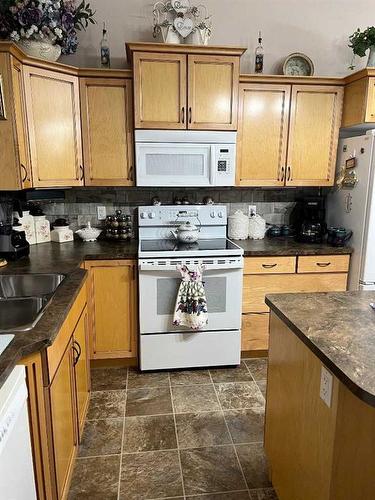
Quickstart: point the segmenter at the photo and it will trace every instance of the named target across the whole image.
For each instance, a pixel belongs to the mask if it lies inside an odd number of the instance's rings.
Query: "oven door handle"
[[[161,272],[166,271],[170,272],[172,271],[179,272],[177,268],[179,264],[173,265],[156,265],[150,264],[140,263],[138,267],[140,272],[145,271],[154,271]],[[223,271],[241,269],[243,268],[243,263],[235,263],[227,265],[219,264],[210,264],[200,263],[203,267],[204,272],[215,270],[221,270]],[[196,264],[189,263],[188,266],[195,266]]]

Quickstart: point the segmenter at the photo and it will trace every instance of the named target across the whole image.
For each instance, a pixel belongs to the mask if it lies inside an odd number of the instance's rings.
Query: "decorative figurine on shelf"
[[[107,31],[105,22],[103,22],[102,38],[100,44],[100,63],[102,68],[110,68],[110,50],[109,46],[108,41]]]
[[[351,65],[350,64],[349,69],[354,69],[355,67],[354,61],[356,54],[360,57],[364,57],[366,55],[366,51],[369,50],[367,65],[367,67],[375,67],[375,26],[366,28],[363,32],[358,28],[349,38],[350,43],[349,46],[353,51],[353,57]]]
[[[154,39],[161,35],[164,43],[172,43],[176,44],[183,43],[195,45],[207,45],[210,37],[212,28],[211,17],[208,13],[206,7],[202,5],[195,6],[191,6],[189,0],[168,0],[165,2],[159,1],[154,4],[153,11],[154,26],[153,31]]]

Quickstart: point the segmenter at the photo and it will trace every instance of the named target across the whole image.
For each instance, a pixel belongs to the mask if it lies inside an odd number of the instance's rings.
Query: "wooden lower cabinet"
[[[259,351],[268,349],[269,316],[269,313],[250,313],[242,315],[242,325],[241,348],[242,351]]]
[[[300,293],[345,291],[347,287],[347,281],[350,259],[350,255],[323,255],[321,256],[294,256],[288,257],[284,256],[250,257],[245,258],[243,284],[243,306],[241,346],[241,351],[263,351],[268,349],[269,325],[269,309],[265,302],[265,295],[275,293]]]
[[[73,348],[75,356],[74,362],[75,370],[75,382],[77,398],[77,404],[79,439],[81,441],[86,416],[90,397],[90,368],[89,361],[88,338],[88,326],[87,307],[85,307],[75,329],[73,336]]]
[[[89,320],[91,351],[91,358],[96,359],[125,358],[135,358],[137,351],[137,296],[136,261],[130,260],[105,260],[101,261],[88,261],[85,265],[89,272]]]
[[[73,339],[71,338],[67,346],[58,368],[48,390],[50,403],[51,415],[51,422],[53,446],[53,452],[56,475],[56,482],[58,498],[66,498],[78,443],[76,418],[77,416],[74,375],[73,354]]]

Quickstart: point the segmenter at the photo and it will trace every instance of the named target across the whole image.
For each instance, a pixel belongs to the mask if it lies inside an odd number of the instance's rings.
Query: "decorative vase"
[[[38,58],[53,62],[57,61],[61,54],[61,48],[59,44],[54,44],[49,40],[42,40],[22,39],[17,42],[17,44],[21,49],[21,50],[31,57]]]
[[[369,50],[369,54],[368,58],[367,67],[375,67],[375,45],[372,45]]]
[[[181,42],[179,34],[171,27],[169,27],[165,38],[164,43],[171,44],[180,44]]]
[[[193,45],[203,45],[203,39],[202,41],[201,31],[197,28],[196,28],[184,39],[184,43],[186,44]]]

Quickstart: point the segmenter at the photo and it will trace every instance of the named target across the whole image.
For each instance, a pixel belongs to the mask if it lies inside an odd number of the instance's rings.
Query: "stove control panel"
[[[225,205],[174,205],[172,206],[150,206],[140,207],[138,211],[138,221],[140,227],[155,226],[175,226],[188,221],[196,225],[207,226],[212,226],[216,225],[227,226],[227,210]]]

